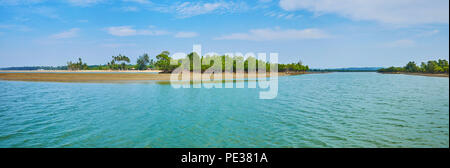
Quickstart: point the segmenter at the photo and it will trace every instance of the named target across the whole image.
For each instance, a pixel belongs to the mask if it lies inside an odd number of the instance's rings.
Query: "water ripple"
[[[272,100],[258,100],[259,89],[173,89],[169,85],[147,84],[98,84],[76,83],[26,82],[0,81],[0,147],[449,147],[449,78],[434,78],[400,75],[385,75],[374,73],[332,73],[328,74],[280,77],[278,97]]]

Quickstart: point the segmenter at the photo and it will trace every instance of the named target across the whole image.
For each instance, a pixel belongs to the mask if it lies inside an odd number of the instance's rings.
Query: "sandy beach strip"
[[[149,81],[169,81],[171,77],[171,73],[136,73],[129,71],[124,71],[128,73],[98,73],[101,72],[110,72],[108,71],[97,71],[97,73],[81,73],[78,71],[45,71],[47,72],[39,71],[15,72],[3,72],[4,73],[0,73],[0,80],[19,81],[37,81],[60,82],[89,82],[98,83],[111,82],[113,83],[118,82]],[[244,73],[243,77],[241,76],[237,76],[235,73],[227,75],[226,76],[224,72],[222,75],[223,79],[227,80],[238,79],[247,79],[258,78],[257,74],[248,73]],[[306,74],[309,72],[302,72],[288,73],[280,72],[277,76],[298,75],[302,74]],[[213,74],[209,79],[205,78],[208,80],[214,80]],[[266,73],[266,77],[270,77],[270,73]],[[181,80],[181,74],[178,79]]]
[[[158,73],[163,72],[160,70],[0,70],[0,73]]]

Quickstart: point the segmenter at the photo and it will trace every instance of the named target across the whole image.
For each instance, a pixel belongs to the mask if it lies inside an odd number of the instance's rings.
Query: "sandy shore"
[[[387,74],[398,74],[413,75],[423,76],[438,77],[449,77],[449,74],[439,74],[423,73],[416,73],[400,72],[380,72],[378,73]]]
[[[125,71],[128,73],[79,73],[82,71],[19,71],[21,72],[13,71],[0,71],[0,80],[21,81],[37,81],[60,82],[76,82],[107,83],[114,82],[153,81],[169,81],[171,77],[171,73],[140,73],[146,71],[140,71],[135,73],[132,71]],[[258,78],[257,74],[252,74],[244,73],[243,77],[236,76],[236,74],[234,73],[227,76],[224,72],[222,75],[224,80],[241,79],[247,79]],[[295,75],[306,74],[310,72],[303,72],[287,73],[281,72],[277,74],[280,76]],[[270,77],[270,73],[266,73],[266,77]],[[208,80],[215,79],[211,75],[210,79],[206,78]],[[99,72],[110,72],[108,71],[96,71]],[[93,72],[92,70],[87,72]],[[110,71],[113,72],[118,72],[116,71]],[[181,76],[178,78],[181,79]]]
[[[93,73],[91,72],[98,73],[108,73],[112,72],[117,73],[156,73],[163,72],[160,70],[123,70],[125,71],[117,70],[0,70],[0,73],[23,73],[65,73]]]

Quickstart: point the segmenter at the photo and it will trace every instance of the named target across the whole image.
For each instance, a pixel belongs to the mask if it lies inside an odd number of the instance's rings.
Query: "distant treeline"
[[[14,67],[0,68],[0,70],[67,70],[67,66],[28,66],[24,67]]]
[[[143,70],[152,69],[161,70],[165,72],[170,72],[183,65],[183,62],[189,61],[190,63],[189,67],[184,67],[192,71],[194,70],[193,62],[197,60],[200,65],[198,68],[203,72],[211,68],[216,69],[220,69],[223,71],[231,71],[236,72],[236,69],[243,68],[246,73],[249,69],[257,70],[259,65],[265,65],[266,71],[270,71],[270,67],[271,63],[260,60],[253,57],[249,57],[246,59],[238,56],[232,57],[226,55],[218,56],[200,56],[196,53],[193,52],[187,55],[186,58],[179,59],[175,59],[169,56],[171,54],[167,51],[164,51],[157,55],[156,56],[156,61],[149,58],[148,54],[144,54],[139,57],[134,65],[130,63],[130,59],[125,55],[112,56],[112,60],[105,65],[87,66],[87,64],[82,62],[81,57],[77,63],[68,62],[67,69],[70,70]],[[294,71],[296,72],[301,71],[308,71],[309,69],[308,65],[303,65],[301,61],[296,63],[284,64],[277,64],[279,72]],[[243,67],[237,66],[243,64]],[[215,64],[216,61],[220,64]],[[229,63],[229,65],[225,64]]]
[[[86,70],[88,69],[88,65],[85,63],[83,63],[81,58],[79,58],[79,61],[75,63],[74,63],[71,61],[70,60],[67,64],[67,69],[70,70]]]
[[[423,62],[422,62],[420,66],[416,65],[416,63],[411,61],[406,66],[402,67],[392,67],[379,69],[378,72],[401,72],[420,73],[449,73],[449,64],[447,60],[443,60],[439,59],[438,61],[428,61],[427,63]]]
[[[326,69],[311,69],[308,71],[315,72],[375,72],[380,69],[382,68],[380,67],[357,67],[353,68],[342,68]]]
[[[242,70],[246,72],[250,71],[257,71],[261,65],[265,65],[266,71],[270,71],[270,67],[274,64],[251,57],[245,58],[240,56],[232,57],[226,55],[218,56],[219,55],[211,56],[200,56],[196,53],[192,52],[182,59],[175,59],[169,56],[171,54],[167,51],[164,51],[157,55],[156,56],[156,60],[150,59],[148,54],[143,54],[137,59],[136,64],[130,64],[130,58],[124,55],[112,56],[112,60],[103,65],[89,65],[80,58],[75,62],[69,61],[66,66],[56,66],[58,67],[47,66],[17,67],[1,68],[0,70],[150,70],[148,69],[157,70],[161,70],[165,72],[171,72],[182,65],[187,67],[184,68],[192,71],[196,68],[202,72],[206,71],[208,69],[219,70],[230,72],[230,71],[237,72],[237,70]],[[303,65],[301,61],[296,63],[282,64],[276,64],[278,68],[278,72],[291,72],[308,71],[309,69],[308,65]],[[195,61],[201,65],[194,68],[193,63]],[[191,65],[182,64],[186,62],[189,61]]]

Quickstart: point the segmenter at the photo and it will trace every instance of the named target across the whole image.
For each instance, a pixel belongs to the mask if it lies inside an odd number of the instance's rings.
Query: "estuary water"
[[[278,96],[274,99],[264,100],[258,98],[260,90],[247,88],[219,89],[175,89],[166,84],[148,83],[125,83],[120,84],[90,83],[23,82],[15,81],[0,81],[0,147],[444,147],[449,148],[449,78],[369,73],[340,73],[314,74],[279,77]]]

